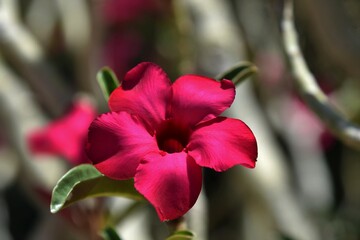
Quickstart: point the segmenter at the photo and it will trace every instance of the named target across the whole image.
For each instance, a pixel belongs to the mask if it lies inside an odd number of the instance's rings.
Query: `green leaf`
[[[115,74],[109,67],[103,67],[97,74],[97,80],[100,87],[106,100],[108,100],[109,97],[113,90],[115,90],[120,84],[120,83]]]
[[[127,180],[114,180],[107,177],[102,174],[91,164],[84,164],[73,168],[66,173],[58,182],[54,188],[52,193],[52,197],[50,207],[51,212],[55,213],[71,204],[86,198],[90,197],[117,196],[126,197],[138,200],[142,200],[144,198],[135,190],[133,179]]]
[[[224,72],[220,74],[215,78],[219,80],[226,79],[230,80],[236,85],[240,83],[247,78],[257,72],[257,67],[253,64],[249,62],[243,61],[245,62],[240,62]]]
[[[117,233],[112,227],[107,227],[102,231],[101,236],[102,236],[104,240],[121,240],[120,236]]]
[[[195,234],[187,230],[180,230],[182,231],[177,231],[165,240],[194,240],[195,238]]]

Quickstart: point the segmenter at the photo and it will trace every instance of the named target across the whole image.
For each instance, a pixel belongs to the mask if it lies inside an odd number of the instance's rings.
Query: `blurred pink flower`
[[[130,69],[130,67],[138,56],[140,56],[143,46],[143,42],[140,34],[135,32],[127,31],[122,32],[114,32],[108,36],[109,37],[105,40],[102,52],[103,58],[103,64],[108,66],[115,71],[116,75],[121,76],[125,75],[126,71]]]
[[[156,12],[160,10],[160,1],[156,0],[102,0],[102,6],[103,10],[102,11],[104,16],[103,17],[106,23],[124,23],[137,20],[142,17],[149,13]]]
[[[285,103],[285,107],[283,109],[283,117],[289,125],[289,126],[299,139],[307,139],[308,144],[310,139],[315,139],[316,144],[324,150],[331,148],[335,141],[333,135],[328,131],[326,127],[320,119],[310,110],[308,108],[297,96],[291,96],[291,99]]]
[[[69,112],[63,117],[52,122],[46,126],[31,133],[28,137],[28,143],[31,151],[35,154],[49,154],[62,156],[73,165],[77,165],[83,163],[88,162],[84,149],[89,125],[96,116],[97,114],[95,107],[87,99],[78,99],[73,105]]]
[[[99,8],[104,26],[102,47],[101,51],[102,59],[101,65],[106,65],[112,68],[118,76],[124,76],[127,71],[141,58],[153,59],[156,52],[154,44],[154,35],[149,33],[150,28],[152,33],[157,25],[157,21],[166,17],[167,13],[171,12],[170,0],[102,0],[99,4]]]
[[[257,155],[257,146],[255,138],[250,129],[240,120],[218,116],[232,104],[235,96],[235,88],[233,83],[228,80],[217,81],[209,78],[195,75],[184,75],[171,84],[165,72],[158,66],[152,63],[146,62],[138,65],[128,72],[123,80],[122,85],[113,91],[109,99],[109,105],[111,112],[101,115],[90,125],[86,150],[89,158],[100,172],[111,178],[121,180],[135,178],[135,187],[155,208],[161,221],[175,219],[185,214],[195,203],[201,190],[202,182],[202,172],[201,167],[208,167],[218,171],[224,171],[238,164],[251,168],[255,167]]]

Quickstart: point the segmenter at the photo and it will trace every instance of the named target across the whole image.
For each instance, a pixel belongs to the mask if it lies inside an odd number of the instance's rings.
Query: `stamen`
[[[178,124],[171,120],[167,120],[162,124],[160,128],[156,131],[156,137],[159,149],[169,153],[179,152],[183,151],[186,146],[187,145],[190,133],[189,129],[187,129]]]

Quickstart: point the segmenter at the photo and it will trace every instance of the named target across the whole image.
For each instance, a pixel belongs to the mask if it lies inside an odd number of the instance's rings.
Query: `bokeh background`
[[[168,234],[166,226],[160,222],[150,206],[123,199],[94,199],[81,202],[58,214],[51,214],[49,210],[51,191],[59,178],[71,167],[85,161],[82,148],[89,124],[96,115],[109,110],[96,81],[96,73],[103,66],[110,66],[121,80],[125,73],[139,62],[152,61],[161,66],[172,80],[185,73],[193,73],[214,77],[241,61],[250,61],[258,67],[258,73],[239,85],[235,102],[225,114],[245,121],[254,132],[258,142],[259,156],[256,169],[249,170],[238,166],[222,174],[205,169],[203,190],[196,205],[186,217],[190,229],[194,231],[199,239],[286,240],[353,240],[360,239],[360,156],[358,148],[346,145],[333,134],[334,130],[324,125],[303,99],[292,72],[282,37],[281,25],[284,2],[280,0],[32,0],[0,0],[0,240],[97,239],[97,228],[106,216],[111,216],[120,236],[127,240],[164,239]],[[360,2],[356,0],[303,0],[294,2],[295,22],[301,49],[311,72],[335,109],[355,124],[360,123]]]

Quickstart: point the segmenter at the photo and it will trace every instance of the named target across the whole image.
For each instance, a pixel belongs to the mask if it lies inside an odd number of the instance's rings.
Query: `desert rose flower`
[[[87,148],[87,155],[97,169],[105,175],[111,178],[121,180],[134,178],[135,187],[155,208],[161,221],[176,219],[185,214],[195,203],[201,190],[202,184],[202,167],[212,168],[216,171],[224,171],[236,165],[241,165],[251,168],[255,167],[257,155],[257,146],[255,138],[250,129],[240,120],[218,116],[232,104],[235,96],[235,88],[233,83],[228,80],[217,81],[209,78],[195,75],[185,75],[179,78],[172,84],[163,70],[153,63],[146,62],[138,65],[127,73],[120,87],[114,90],[110,96],[109,101],[110,112],[101,115],[93,121],[89,128]]]
[[[95,107],[87,98],[78,98],[73,104],[67,113],[62,117],[50,123],[46,126],[44,128],[38,129],[30,133],[27,140],[31,152],[35,154],[45,154],[58,155],[64,157],[72,165],[77,165],[83,163],[88,162],[84,149],[89,125],[93,121],[97,114]]]

